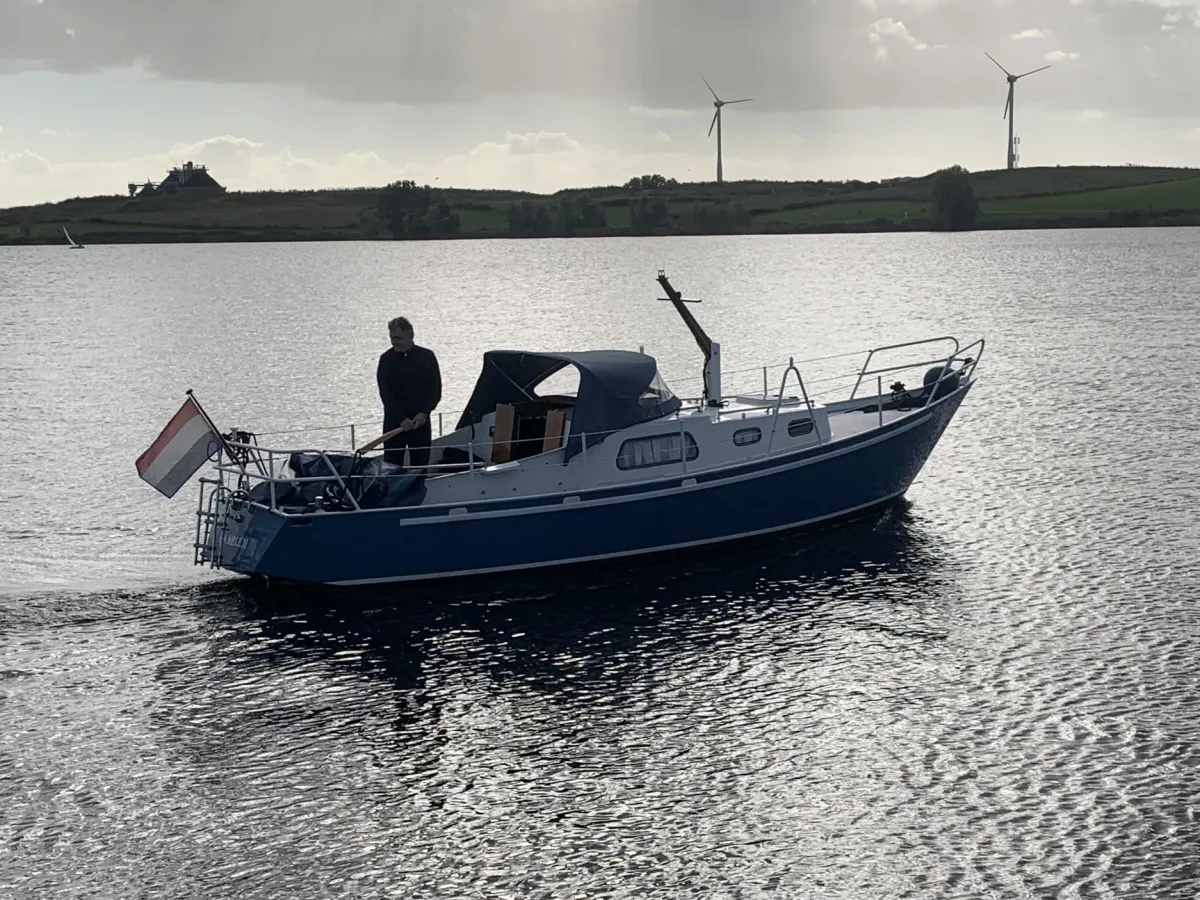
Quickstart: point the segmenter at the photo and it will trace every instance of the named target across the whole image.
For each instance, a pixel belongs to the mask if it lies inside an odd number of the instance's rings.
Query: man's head
[[[399,352],[404,352],[410,349],[413,345],[414,334],[412,325],[407,318],[400,316],[389,321],[388,327],[392,348]]]

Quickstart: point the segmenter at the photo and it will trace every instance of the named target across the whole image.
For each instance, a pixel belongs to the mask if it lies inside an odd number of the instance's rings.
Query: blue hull
[[[333,584],[356,584],[436,578],[570,563],[663,551],[812,526],[854,516],[902,495],[915,479],[969,389],[969,382],[951,395],[905,419],[851,439],[716,472],[677,477],[649,485],[615,487],[579,492],[580,503],[564,504],[561,498],[479,504],[464,515],[450,516],[445,508],[408,508],[290,518],[251,506],[232,517],[223,537],[222,568],[284,580]]]

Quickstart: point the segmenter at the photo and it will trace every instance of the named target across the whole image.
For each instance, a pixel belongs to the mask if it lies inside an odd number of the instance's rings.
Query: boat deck
[[[828,415],[829,441],[838,441],[904,418],[918,411],[920,407],[894,408],[891,395],[867,396],[825,404],[814,400],[810,408],[823,411]],[[753,397],[737,397],[731,399],[717,411],[690,407],[679,411],[674,418],[705,416],[717,421],[727,421],[731,419],[749,421],[775,418],[776,398],[767,400]],[[779,416],[783,418],[804,411],[804,401],[796,397],[786,399],[780,407]]]

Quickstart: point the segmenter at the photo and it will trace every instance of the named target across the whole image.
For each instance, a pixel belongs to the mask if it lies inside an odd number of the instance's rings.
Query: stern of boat
[[[261,561],[285,522],[284,517],[252,503],[247,493],[223,483],[220,479],[202,478],[200,484],[194,563],[216,569],[224,569],[244,574],[255,574]]]

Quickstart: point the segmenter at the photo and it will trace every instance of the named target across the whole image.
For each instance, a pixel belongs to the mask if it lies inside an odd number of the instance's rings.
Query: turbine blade
[[[712,94],[715,100],[720,101],[720,99],[704,77],[702,74],[702,79]]]
[[[710,127],[708,131],[708,136],[711,136],[713,129],[715,126],[720,113],[719,114],[719,108],[714,114]]]
[[[985,55],[998,67],[1007,75],[1011,76],[1012,75],[989,54],[985,52]]]
[[[1043,67],[1030,71],[1015,77],[1019,78],[1023,78],[1029,75],[1035,74],[1039,72],[1043,71],[1052,67],[1052,65],[1048,65]]]
[[[735,103],[750,102],[754,98],[747,98],[731,101],[725,101],[726,105]]]
[[[1002,118],[1007,119],[1009,112],[1010,107],[1012,100],[1011,93],[1006,100],[1006,104]]]

